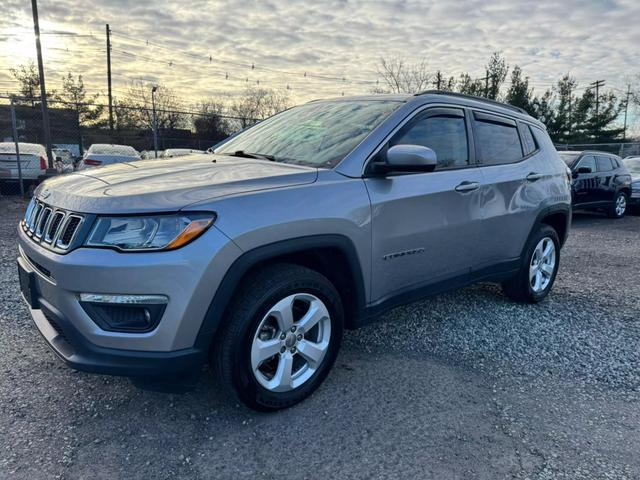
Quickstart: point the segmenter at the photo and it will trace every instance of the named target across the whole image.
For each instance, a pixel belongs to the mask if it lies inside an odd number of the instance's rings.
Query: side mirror
[[[388,149],[386,156],[386,163],[382,168],[387,171],[431,172],[437,167],[437,156],[434,150],[430,148],[418,145],[396,145]]]
[[[592,173],[592,172],[591,168],[587,167],[579,167],[576,171],[577,174],[588,174]]]

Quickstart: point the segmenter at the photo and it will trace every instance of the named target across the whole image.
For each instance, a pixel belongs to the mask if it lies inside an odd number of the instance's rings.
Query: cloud
[[[103,91],[106,85],[105,72],[104,23],[109,23],[113,31],[113,66],[115,87],[121,91],[134,78],[153,78],[177,90],[182,96],[194,98],[240,91],[250,84],[284,89],[288,84],[297,100],[367,92],[377,77],[376,66],[381,57],[400,56],[410,61],[427,60],[430,68],[458,76],[462,71],[480,77],[491,51],[502,51],[510,65],[520,64],[539,92],[568,71],[583,85],[600,78],[621,89],[627,77],[640,73],[640,28],[640,3],[635,0],[548,1],[487,0],[320,0],[313,2],[227,0],[186,2],[125,0],[40,0],[40,16],[44,31],[92,32],[95,37],[43,36],[43,43],[54,41],[63,48],[46,52],[47,73],[53,86],[65,72],[83,73],[89,87]],[[0,0],[4,14],[0,22],[0,31],[23,32],[24,41],[32,42],[29,3],[21,0]],[[3,46],[12,42],[1,42],[0,73],[27,59]],[[0,91],[8,83],[7,74],[0,74]],[[342,80],[322,81],[312,75],[324,75]]]

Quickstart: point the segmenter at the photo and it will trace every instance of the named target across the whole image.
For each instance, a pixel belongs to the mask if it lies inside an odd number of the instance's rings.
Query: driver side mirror
[[[576,171],[577,174],[588,174],[593,173],[591,168],[587,167],[579,167]]]
[[[425,146],[415,145],[395,145],[387,150],[385,163],[376,164],[376,170],[381,173],[396,172],[430,172],[434,171],[437,165],[437,156],[434,150]]]

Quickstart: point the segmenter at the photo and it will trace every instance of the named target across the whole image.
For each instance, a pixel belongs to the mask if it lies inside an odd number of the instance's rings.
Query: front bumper
[[[238,255],[239,249],[214,227],[193,243],[175,251],[165,252],[124,254],[112,250],[80,248],[63,255],[49,251],[35,243],[18,227],[20,249],[19,266],[32,278],[31,299],[24,298],[30,306],[30,313],[39,331],[56,354],[75,369],[89,372],[137,377],[161,374],[165,375],[196,369],[205,362],[209,350],[200,337],[211,332],[201,332],[201,326],[216,289],[228,267]],[[116,332],[103,330],[89,317],[80,304],[77,296],[81,293],[127,294],[164,294],[169,300],[163,315],[155,329],[149,332],[139,333]]]

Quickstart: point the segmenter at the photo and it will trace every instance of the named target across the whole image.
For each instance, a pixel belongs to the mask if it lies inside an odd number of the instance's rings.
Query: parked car
[[[72,153],[68,149],[60,148],[55,148],[51,150],[54,157],[55,165],[56,169],[61,173],[68,173],[74,171],[74,159]]]
[[[156,152],[153,150],[145,150],[140,153],[141,159],[155,159],[156,157]],[[162,150],[158,150],[157,153],[157,158],[162,158],[164,151]]]
[[[162,158],[171,158],[189,155],[194,154],[202,154],[206,152],[202,150],[190,149],[172,148],[174,149],[168,149],[163,152]]]
[[[141,160],[139,153],[132,147],[124,145],[110,144],[92,144],[86,152],[81,163],[78,168],[80,170],[88,168],[107,165],[117,163],[136,161]]]
[[[640,156],[633,157],[626,157],[623,161],[631,176],[631,192],[629,202],[630,206],[637,212],[640,211]]]
[[[22,291],[36,326],[56,353],[75,370],[130,376],[137,385],[149,387],[176,378],[192,380],[209,359],[227,391],[253,409],[272,410],[291,406],[308,396],[323,382],[336,358],[344,328],[358,328],[388,308],[479,281],[501,282],[505,294],[516,301],[534,303],[544,300],[554,284],[571,217],[570,176],[542,124],[518,108],[465,95],[427,92],[417,95],[367,96],[312,102],[275,115],[219,146],[212,155],[194,156],[190,163],[179,159],[104,167],[87,176],[75,174],[49,180],[39,187],[19,227],[19,275]]]
[[[46,174],[48,166],[47,161],[47,154],[44,146],[37,144],[19,142],[18,149],[20,156],[20,168],[23,180],[23,186],[27,189],[32,185],[40,181]],[[0,147],[0,188],[3,190],[12,184],[19,191],[19,172],[16,148],[14,142],[1,142]]]
[[[616,155],[599,151],[561,151],[560,155],[572,172],[572,203],[574,208],[594,210],[604,210],[612,218],[620,218],[625,215],[631,193],[631,176],[621,159]]]

